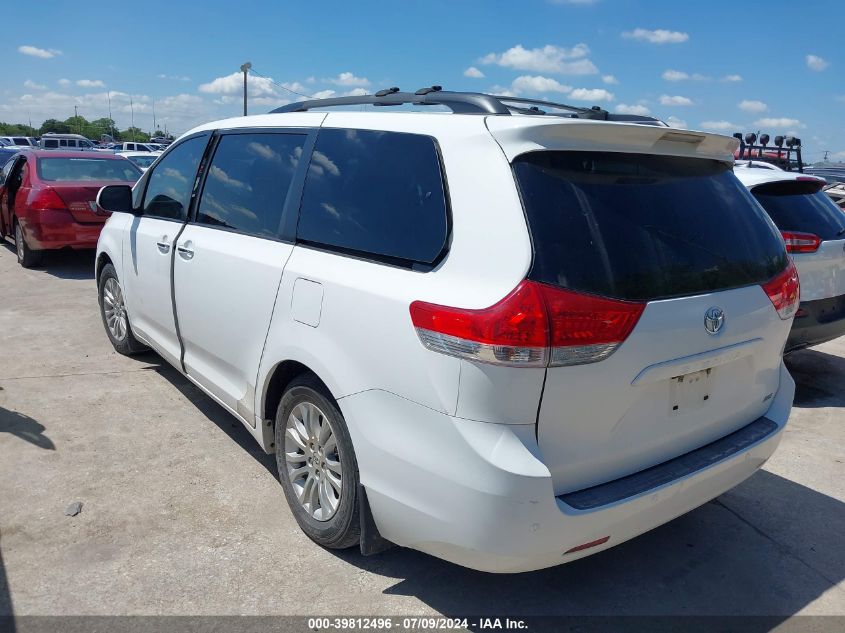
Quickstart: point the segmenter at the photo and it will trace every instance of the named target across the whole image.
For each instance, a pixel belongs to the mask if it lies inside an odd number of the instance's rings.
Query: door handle
[[[168,236],[164,235],[160,240],[156,242],[158,249],[162,254],[167,254],[170,250],[170,244],[168,241]]]
[[[177,245],[177,251],[182,259],[189,260],[193,258],[195,254],[190,240],[182,245]]]

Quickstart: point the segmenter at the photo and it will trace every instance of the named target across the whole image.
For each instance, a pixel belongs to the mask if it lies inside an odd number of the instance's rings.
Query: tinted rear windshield
[[[805,232],[815,234],[823,240],[845,239],[845,214],[826,193],[820,190],[817,183],[798,181],[766,183],[752,189],[752,193],[768,213],[779,229],[786,231]]]
[[[56,158],[40,158],[37,162],[38,175],[41,180],[48,181],[136,181],[141,175],[141,171],[128,160],[58,157]]]
[[[787,264],[785,249],[774,227],[727,164],[712,160],[615,153],[540,151],[519,156],[513,164],[533,240],[534,260],[529,278],[579,291],[628,300],[650,300],[703,293],[761,283],[783,270]]]

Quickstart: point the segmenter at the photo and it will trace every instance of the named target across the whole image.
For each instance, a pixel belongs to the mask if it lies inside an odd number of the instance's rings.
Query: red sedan
[[[81,249],[94,248],[107,215],[97,213],[95,200],[100,187],[113,184],[133,184],[143,174],[132,162],[120,156],[96,152],[67,152],[43,150],[27,150],[8,160],[0,175],[0,237],[14,235],[19,264],[27,268],[38,264],[44,251],[65,248]]]

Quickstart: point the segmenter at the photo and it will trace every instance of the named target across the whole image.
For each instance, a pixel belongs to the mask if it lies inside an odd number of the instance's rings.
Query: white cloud
[[[699,81],[709,81],[711,77],[697,73],[690,74],[683,71],[668,69],[662,75],[662,79],[669,81],[682,81],[686,80]]]
[[[608,85],[615,85],[619,83],[617,79],[614,75],[610,74],[606,75],[602,75],[602,82]]]
[[[594,89],[576,88],[569,93],[568,98],[579,101],[588,101],[592,102],[599,101],[612,101],[616,98],[614,94],[604,89]]]
[[[560,83],[554,79],[541,76],[537,76],[523,75],[513,80],[511,87],[512,93],[517,94],[526,93],[531,94],[548,93],[546,92],[568,93],[572,90],[571,86],[565,85]]]
[[[759,119],[754,122],[754,126],[777,128],[795,128],[802,129],[807,126],[797,119],[785,117],[768,117]]]
[[[358,87],[360,88],[355,88],[351,90],[344,93],[344,96],[362,96],[368,94],[368,90]]]
[[[158,76],[159,79],[173,80],[177,81],[190,82],[191,78],[187,76],[161,74],[160,74]]]
[[[21,45],[17,50],[22,54],[39,58],[46,59],[52,58],[62,54],[62,51],[54,49],[44,49],[29,45]]]
[[[688,73],[680,71],[670,69],[665,71],[662,75],[662,79],[669,81],[680,81],[689,79]]]
[[[637,28],[631,31],[621,33],[624,38],[645,41],[655,44],[680,43],[685,42],[689,40],[689,36],[686,32],[672,31],[662,29],[650,30],[641,28]]]
[[[76,81],[76,85],[86,88],[100,88],[105,86],[104,82],[100,80],[81,79]]]
[[[466,69],[463,73],[464,77],[475,78],[483,78],[485,77],[484,73],[474,66],[470,66],[470,67]]]
[[[510,87],[507,87],[496,84],[496,85],[491,86],[488,92],[493,95],[506,96],[517,96]]]
[[[325,90],[319,91],[313,94],[313,99],[324,99],[333,97],[336,93],[334,90],[329,89]]]
[[[620,104],[614,108],[614,112],[625,114],[646,116],[652,113],[649,108],[643,105],[634,105]]]
[[[820,72],[826,69],[830,65],[828,61],[819,56],[812,54],[808,54],[805,58],[807,67],[813,71]]]
[[[241,93],[243,89],[243,73],[239,72],[235,72],[231,74],[223,77],[218,77],[207,83],[201,84],[198,88],[200,92],[208,94],[214,94],[231,95]],[[261,96],[271,96],[277,94],[277,88],[273,83],[271,79],[248,74],[248,89],[250,96],[260,97]]]
[[[661,95],[659,99],[660,104],[666,106],[689,106],[693,104],[692,100],[687,97],[678,95],[673,96],[667,95]]]
[[[687,122],[684,120],[674,116],[670,116],[665,122],[671,127],[676,128],[681,128],[685,129],[688,128]]]
[[[723,77],[722,77],[721,81],[726,82],[741,82],[742,80],[742,76],[738,74],[729,74]]]
[[[483,65],[496,64],[500,66],[522,70],[537,72],[548,72],[569,75],[585,75],[598,73],[598,68],[587,57],[590,51],[586,44],[580,43],[569,49],[553,45],[547,45],[541,48],[527,49],[519,44],[501,53],[489,53],[479,60]]]
[[[325,79],[326,83],[331,83],[340,86],[345,86],[349,87],[356,86],[366,86],[370,85],[370,81],[364,77],[357,77],[351,72],[341,72],[337,77],[333,78]]]
[[[758,100],[743,100],[738,103],[738,108],[746,112],[758,114],[767,111],[768,107],[766,103]]]
[[[58,83],[62,86],[66,87],[71,85],[72,83],[69,79],[63,78],[58,80]]]
[[[701,129],[706,129],[718,131],[727,131],[739,129],[742,126],[723,120],[718,120],[714,121],[703,121],[700,125]]]
[[[25,88],[33,90],[47,90],[47,85],[37,83],[31,80],[27,79],[23,84]]]

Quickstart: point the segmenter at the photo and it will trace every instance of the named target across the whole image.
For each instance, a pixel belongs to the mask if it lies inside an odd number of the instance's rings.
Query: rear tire
[[[14,231],[17,260],[20,265],[25,268],[31,268],[38,265],[42,260],[43,252],[31,249],[27,244],[18,220],[14,219]]]
[[[146,351],[148,348],[134,337],[128,315],[123,298],[123,293],[114,266],[110,263],[104,266],[98,281],[98,297],[103,324],[108,337],[114,348],[118,353],[129,356]]]
[[[360,525],[357,494],[359,481],[357,461],[345,421],[332,396],[315,375],[309,373],[295,378],[284,393],[276,414],[275,434],[276,456],[279,477],[289,506],[302,531],[317,544],[330,549],[343,549],[357,545],[360,540]]]

